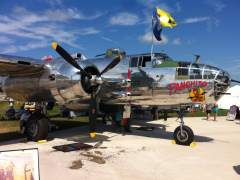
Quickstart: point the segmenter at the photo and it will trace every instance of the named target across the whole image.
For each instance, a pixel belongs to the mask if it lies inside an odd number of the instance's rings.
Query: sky
[[[161,42],[154,41],[154,52],[164,52],[174,59],[188,61],[194,61],[194,54],[201,54],[201,62],[219,67],[229,71],[233,78],[240,79],[240,57],[239,44],[240,20],[240,0],[203,0],[199,1],[185,0],[96,0],[91,0],[87,1],[81,0],[0,0],[0,53],[5,54],[37,58],[47,55],[58,56],[51,48],[51,42],[56,41],[71,53],[80,52],[91,58],[106,51],[106,49],[115,47],[123,49],[128,54],[133,54],[150,52],[152,35],[151,26],[151,18],[153,10],[157,6],[171,13],[178,24],[174,29],[164,28]]]

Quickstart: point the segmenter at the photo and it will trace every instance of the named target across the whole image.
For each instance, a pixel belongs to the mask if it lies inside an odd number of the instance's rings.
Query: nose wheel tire
[[[187,126],[182,126],[182,133],[181,130],[181,126],[178,126],[175,130],[173,134],[174,140],[175,140],[177,144],[182,145],[189,145],[193,142],[194,138],[194,134],[191,128]]]

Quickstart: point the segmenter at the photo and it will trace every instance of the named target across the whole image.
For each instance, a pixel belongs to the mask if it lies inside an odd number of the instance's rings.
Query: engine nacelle
[[[37,102],[41,102],[45,101],[46,102],[50,101],[54,101],[53,97],[51,94],[50,90],[47,87],[49,86],[43,86],[41,83],[42,80],[41,77],[37,77],[30,76],[32,77],[9,77],[5,79],[2,88],[3,92],[9,97],[13,98],[15,100],[22,101]],[[44,80],[45,82],[47,81],[45,80]]]
[[[51,91],[52,94],[57,101],[61,103],[65,103],[74,99],[80,98],[81,99],[86,99],[84,98],[88,97],[88,93],[86,92],[82,86],[81,79],[81,74],[77,74],[73,75],[69,78],[65,77],[61,75],[56,75],[54,82],[52,82]]]

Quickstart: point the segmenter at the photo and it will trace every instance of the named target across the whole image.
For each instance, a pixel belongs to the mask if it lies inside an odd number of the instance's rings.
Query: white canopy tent
[[[224,95],[219,99],[217,103],[218,103],[218,107],[221,109],[230,109],[230,106],[235,105],[239,107],[240,107],[240,86],[238,85],[236,85],[228,89],[226,93],[230,93],[225,95]]]

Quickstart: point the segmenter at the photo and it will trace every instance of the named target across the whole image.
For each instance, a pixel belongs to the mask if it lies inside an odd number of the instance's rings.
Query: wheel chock
[[[193,142],[189,145],[191,148],[196,147],[197,143],[195,142]]]
[[[47,142],[47,140],[41,140],[37,141],[38,144],[42,144]]]
[[[174,140],[171,141],[172,144],[176,144],[176,141]]]
[[[96,138],[96,132],[93,132],[89,133],[90,137],[92,138]]]

